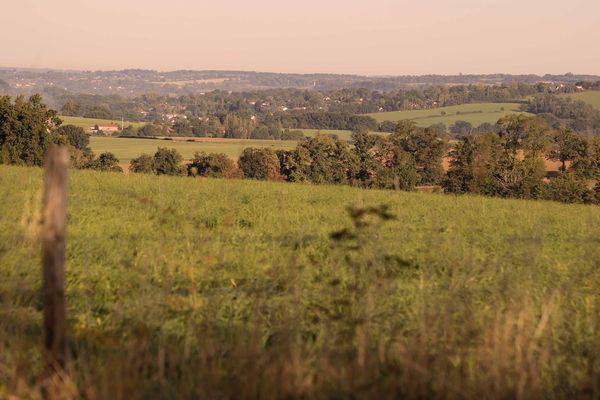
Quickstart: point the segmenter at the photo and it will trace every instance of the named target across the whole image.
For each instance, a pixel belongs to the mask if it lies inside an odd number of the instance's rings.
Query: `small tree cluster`
[[[266,148],[245,148],[238,161],[238,165],[245,178],[264,180],[276,180],[280,179],[280,163],[276,153],[272,149]]]
[[[181,165],[183,158],[179,152],[175,149],[170,149],[163,147],[159,147],[154,156],[143,154],[136,158],[131,160],[129,171],[136,173],[146,173],[160,175],[181,175],[183,172]]]
[[[198,176],[222,178],[242,178],[242,173],[234,161],[224,153],[210,153],[200,152],[195,154],[194,158],[187,167],[188,175],[191,176]]]

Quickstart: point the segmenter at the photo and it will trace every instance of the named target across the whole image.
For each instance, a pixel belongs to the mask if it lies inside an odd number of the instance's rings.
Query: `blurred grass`
[[[251,181],[198,179],[71,171],[68,211],[67,292],[75,384],[79,397],[102,398],[598,398],[600,369],[600,208],[556,203],[367,190],[351,188]],[[45,382],[39,379],[41,331],[39,218],[41,169],[0,166],[0,397],[37,397]],[[385,222],[367,214],[361,224],[353,224],[346,207],[363,210],[384,204],[395,218]]]

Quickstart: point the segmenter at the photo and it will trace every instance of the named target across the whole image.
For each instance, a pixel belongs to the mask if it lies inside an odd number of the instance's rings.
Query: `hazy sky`
[[[600,0],[263,0],[224,0],[214,1],[192,0],[0,0],[0,66],[96,69],[148,68],[161,70],[180,69],[226,69],[283,72],[320,72],[386,75],[440,73],[562,73],[566,72],[600,74]]]

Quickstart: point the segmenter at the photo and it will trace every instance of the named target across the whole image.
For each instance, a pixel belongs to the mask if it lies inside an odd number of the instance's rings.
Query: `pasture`
[[[485,122],[493,124],[506,115],[517,113],[522,114],[528,114],[518,110],[521,104],[517,103],[475,103],[453,106],[436,108],[424,110],[399,111],[395,112],[386,112],[367,114],[375,119],[379,122],[388,121],[413,120],[419,127],[427,127],[435,124],[442,123],[448,127],[455,122],[459,120],[467,121],[474,126],[478,126]]]
[[[596,109],[600,109],[600,91],[587,90],[589,91],[585,91],[576,93],[565,94],[561,96],[572,98],[570,99],[583,101],[591,105]]]
[[[63,125],[74,125],[83,128],[87,130],[91,129],[97,124],[113,124],[121,126],[121,119],[113,120],[90,118],[79,117],[63,116],[58,117],[63,121]],[[125,127],[132,125],[137,128],[141,127],[146,124],[142,122],[136,122],[124,121]]]
[[[173,148],[180,152],[186,160],[193,158],[195,152],[224,153],[233,158],[237,159],[244,149],[248,147],[259,147],[276,149],[293,149],[297,142],[293,141],[265,140],[223,139],[214,139],[188,138],[195,141],[178,140],[123,138],[92,136],[90,139],[90,146],[93,152],[97,154],[105,152],[111,152],[119,159],[121,163],[128,163],[133,159],[144,153],[153,155],[159,147]]]
[[[316,129],[296,129],[303,132],[306,137],[313,137],[319,134],[328,135],[336,135],[340,140],[349,142],[351,141],[352,131],[348,130],[338,130]],[[370,134],[382,135],[386,135],[390,133],[371,131]]]
[[[331,186],[71,171],[68,207],[66,286],[74,381],[65,388],[87,398],[433,398],[597,398],[600,369],[600,208],[593,206],[371,190]],[[39,246],[41,169],[0,166],[0,375],[0,397],[39,398],[41,359],[40,251]]]

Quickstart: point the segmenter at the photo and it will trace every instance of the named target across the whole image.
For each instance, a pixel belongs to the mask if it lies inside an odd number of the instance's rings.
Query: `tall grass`
[[[39,248],[38,240],[41,173],[36,169],[0,167],[0,384],[0,397],[38,398],[46,387],[59,396],[97,399],[196,398],[597,398],[600,394],[600,227],[600,208],[539,202],[362,190],[351,188],[244,181],[179,178],[72,171],[69,202],[67,262],[67,294],[73,368],[72,380],[60,384],[41,380],[41,322]]]

